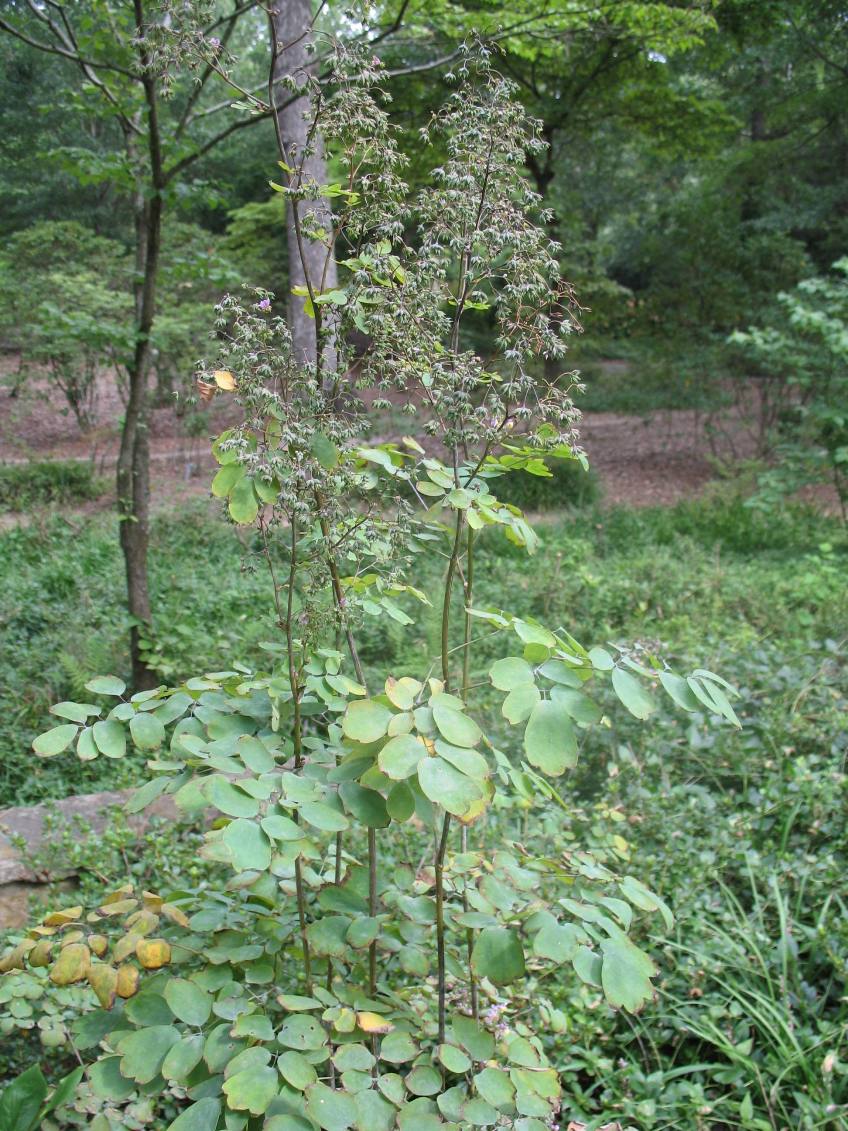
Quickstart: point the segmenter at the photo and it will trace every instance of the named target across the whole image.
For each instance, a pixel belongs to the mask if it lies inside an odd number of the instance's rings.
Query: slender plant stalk
[[[374,918],[378,912],[377,893],[377,859],[376,830],[372,827],[368,827],[369,893],[369,915]],[[369,945],[369,988],[371,996],[375,996],[377,984],[376,939]]]
[[[444,909],[444,863],[450,827],[450,813],[445,813],[441,834],[436,850],[435,863],[436,917],[438,989],[438,1042],[444,1044],[446,1029],[446,959]]]
[[[464,583],[465,603],[464,635],[463,644],[462,699],[467,702],[470,685],[470,666],[471,616],[469,611],[472,606],[474,571],[474,530],[468,526],[466,540],[466,557]],[[471,1008],[474,1021],[479,1020],[478,993],[477,983],[471,962],[474,943],[474,929],[469,926],[466,930],[466,945]],[[461,826],[461,852],[468,852],[468,829],[466,825]],[[463,909],[467,914],[469,907],[467,893],[463,891]]]
[[[435,864],[436,928],[437,950],[438,1009],[438,1021],[439,1043],[445,1041],[446,960],[444,912],[444,863],[451,820],[450,814],[445,812],[441,834],[436,849]],[[457,570],[461,547],[464,522],[462,511],[457,510],[454,539],[446,575],[442,610],[441,633],[441,655],[443,679],[446,691],[450,689],[451,682],[450,669],[450,611],[453,583]]]
[[[292,514],[290,530],[290,563],[285,624],[287,643],[289,677],[293,701],[293,742],[295,769],[300,770],[303,764],[302,749],[302,722],[300,706],[300,685],[294,657],[294,643],[292,629],[294,585],[297,571],[297,551],[298,529],[296,517]],[[306,911],[301,862],[299,855],[294,862],[297,906],[304,961],[304,969],[307,993],[312,993],[311,958],[306,926]]]

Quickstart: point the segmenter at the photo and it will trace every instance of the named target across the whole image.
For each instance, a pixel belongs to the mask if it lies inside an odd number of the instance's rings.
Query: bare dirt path
[[[586,413],[579,430],[582,442],[600,478],[606,504],[665,505],[699,494],[715,475],[701,420],[693,411],[663,411],[647,417],[613,413]],[[28,386],[15,396],[8,387],[0,385],[0,462],[22,462],[34,459],[91,459],[99,472],[110,478],[118,452],[120,419],[123,407],[114,381],[104,377],[98,396],[99,425],[87,434],[82,434],[58,393],[51,394],[47,386]],[[171,405],[154,410],[151,434],[152,487],[155,505],[167,505],[183,498],[207,496],[212,460],[207,439],[221,431],[228,423],[228,405],[218,398],[206,413],[204,435],[191,437]],[[95,510],[110,507],[111,498],[107,496],[82,510]],[[0,370],[9,373],[14,365],[8,357]]]

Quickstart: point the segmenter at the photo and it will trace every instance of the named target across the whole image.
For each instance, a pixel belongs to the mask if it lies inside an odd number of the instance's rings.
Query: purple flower
[[[270,312],[271,308],[271,302],[269,298],[265,296],[258,304],[258,309],[265,313]]]
[[[217,51],[221,45],[221,41],[217,38],[213,37],[209,39],[209,43],[212,48]]]

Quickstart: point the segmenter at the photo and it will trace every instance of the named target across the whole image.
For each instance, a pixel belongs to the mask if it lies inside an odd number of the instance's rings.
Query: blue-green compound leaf
[[[311,452],[319,464],[327,470],[331,470],[339,464],[339,448],[323,433],[318,431],[314,433],[310,447]]]
[[[321,1083],[316,1083],[308,1088],[306,1092],[307,1099],[306,1108],[307,1112],[319,1125],[325,1131],[345,1131],[357,1120],[357,1109],[353,1099],[344,1092],[332,1089]]]
[[[164,1078],[170,1081],[181,1082],[185,1080],[200,1061],[203,1053],[204,1039],[201,1033],[187,1035],[171,1047],[163,1061],[160,1071]]]
[[[481,930],[472,952],[471,963],[476,974],[480,977],[485,977],[497,985],[504,985],[525,975],[525,963],[522,945],[516,932],[507,928],[491,927]]]
[[[254,1115],[260,1115],[264,1113],[279,1091],[279,1079],[276,1069],[268,1066],[255,1065],[236,1073],[224,1082],[222,1089],[227,1098],[227,1106],[233,1111],[248,1111]]]
[[[286,1019],[278,1034],[278,1041],[283,1047],[292,1048],[298,1051],[317,1050],[323,1048],[327,1040],[327,1035],[320,1022],[311,1017],[297,1014]]]
[[[617,932],[612,937],[602,940],[600,944],[603,956],[601,979],[604,995],[611,1006],[637,1013],[653,996],[654,991],[650,979],[658,973],[650,958],[643,952],[622,932]]]
[[[85,688],[93,693],[117,697],[122,696],[126,689],[126,683],[122,680],[114,676],[109,675],[96,677],[86,683]]]
[[[316,955],[321,956],[343,957],[347,953],[348,945],[346,939],[348,929],[351,925],[351,920],[343,916],[331,915],[325,915],[309,924],[306,931],[311,949]]]
[[[175,1027],[167,1025],[155,1025],[137,1030],[123,1037],[116,1046],[116,1051],[121,1054],[120,1070],[122,1075],[141,1084],[150,1083],[157,1075],[168,1051],[180,1038],[181,1034]]]
[[[214,497],[223,499],[229,496],[237,482],[245,476],[246,472],[244,467],[237,463],[229,463],[219,469],[212,481],[211,492]]]
[[[600,708],[582,692],[573,689],[556,687],[551,692],[551,698],[555,701],[562,704],[575,722],[587,725],[597,724],[603,716]]]
[[[234,522],[243,525],[252,523],[258,514],[259,506],[259,501],[254,490],[252,478],[242,477],[235,483],[229,493],[228,511]]]
[[[454,1037],[466,1050],[474,1060],[483,1062],[489,1060],[494,1054],[495,1043],[492,1034],[478,1025],[472,1018],[459,1015],[453,1017],[451,1023]]]
[[[216,1131],[221,1110],[221,1104],[219,1100],[211,1097],[207,1097],[193,1104],[179,1115],[168,1127],[166,1131]]]
[[[557,963],[571,961],[574,957],[581,940],[586,938],[584,933],[571,924],[547,923],[540,930],[534,938],[533,951],[538,957],[551,960]]]
[[[421,759],[427,756],[427,750],[420,738],[410,734],[403,734],[389,739],[380,751],[378,757],[378,763],[380,770],[393,780],[399,781],[409,777],[414,774]]]
[[[394,1127],[396,1112],[394,1106],[374,1090],[366,1090],[356,1094],[354,1100],[358,1117],[356,1123],[357,1131],[390,1131]]]
[[[472,747],[481,739],[482,733],[476,722],[464,713],[436,700],[432,707],[434,720],[441,735],[451,744],[462,747]]]
[[[153,750],[158,748],[165,739],[165,728],[161,721],[149,712],[139,712],[130,719],[129,726],[134,745],[141,750]]]
[[[661,683],[666,692],[678,706],[687,711],[698,710],[698,701],[685,679],[669,671],[660,671],[658,675]]]
[[[211,994],[192,981],[180,978],[173,978],[167,984],[164,991],[164,997],[172,1013],[180,1020],[191,1026],[200,1026],[207,1021],[211,1013],[213,999]]]
[[[530,715],[524,735],[524,747],[529,763],[553,777],[563,773],[565,769],[574,767],[577,762],[577,743],[570,716],[564,705],[551,700],[546,700],[537,704]]]
[[[415,810],[415,796],[410,787],[404,782],[396,782],[391,789],[386,800],[387,812],[392,819],[399,822],[404,822],[412,816]]]
[[[230,822],[222,834],[222,840],[229,850],[232,858],[233,864],[237,871],[252,870],[262,871],[268,868],[271,858],[271,841],[255,821],[240,818]]]
[[[418,1054],[418,1047],[408,1032],[400,1031],[395,1031],[386,1035],[381,1042],[379,1053],[381,1059],[390,1063],[400,1064],[412,1059]]]
[[[628,901],[640,909],[648,912],[659,911],[668,930],[672,929],[674,922],[674,917],[668,905],[658,896],[647,888],[636,878],[626,875],[619,883],[620,892]]]
[[[210,803],[223,814],[234,817],[251,817],[258,814],[260,806],[259,800],[249,796],[235,783],[231,782],[225,777],[221,775],[214,775],[204,781],[204,792]]]
[[[126,734],[123,725],[115,719],[97,721],[92,728],[92,733],[95,744],[103,755],[110,758],[122,758],[126,751]]]
[[[279,1057],[277,1065],[279,1071],[288,1084],[297,1090],[302,1091],[317,1081],[317,1074],[315,1068],[302,1054],[292,1050],[288,1050]]]
[[[500,690],[510,691],[519,686],[533,683],[534,679],[533,668],[521,657],[506,657],[495,662],[489,670],[489,677],[494,687]]]
[[[621,668],[615,668],[611,676],[613,689],[620,700],[630,713],[640,719],[647,719],[656,709],[655,704],[651,696],[633,675]]]
[[[85,1071],[84,1067],[80,1066],[62,1078],[59,1082],[42,1111],[42,1117],[67,1104],[72,1100]]]
[[[512,1104],[515,1093],[515,1088],[506,1072],[497,1068],[487,1067],[474,1077],[474,1084],[479,1095],[492,1106],[499,1108],[505,1108]]]
[[[383,704],[371,699],[366,699],[349,704],[342,722],[342,728],[345,735],[359,742],[368,743],[379,740],[386,734],[389,722],[392,717],[392,711]]]
[[[541,695],[535,684],[529,683],[520,685],[511,690],[504,700],[501,710],[503,715],[511,724],[516,725],[526,720],[534,708],[541,700]]]
[[[418,778],[422,791],[429,800],[441,805],[450,813],[460,817],[466,814],[474,802],[479,799],[481,792],[476,784],[443,758],[437,756],[423,759],[419,765]]]
[[[74,724],[63,724],[37,736],[32,745],[34,752],[43,757],[52,757],[64,751],[70,744],[76,736],[79,728]]]
[[[439,1093],[443,1086],[443,1080],[440,1071],[429,1065],[418,1065],[411,1070],[405,1078],[406,1087],[415,1096],[433,1096]]]

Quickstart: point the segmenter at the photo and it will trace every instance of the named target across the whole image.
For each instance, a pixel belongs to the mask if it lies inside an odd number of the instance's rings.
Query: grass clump
[[[37,506],[48,504],[74,504],[99,497],[104,493],[105,487],[102,479],[96,475],[92,463],[72,460],[33,461],[17,465],[0,465],[0,511],[23,512]]]

